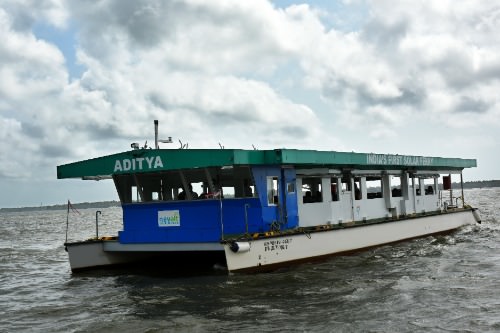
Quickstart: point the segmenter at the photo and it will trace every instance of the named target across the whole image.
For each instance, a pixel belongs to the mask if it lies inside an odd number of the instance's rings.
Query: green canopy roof
[[[291,165],[304,168],[311,167],[346,168],[370,170],[420,170],[439,171],[458,170],[478,166],[475,159],[448,158],[364,153],[285,149],[267,150],[213,149],[139,149],[82,161],[57,166],[57,179],[70,178],[106,178],[116,174],[140,173],[199,168],[245,165]]]

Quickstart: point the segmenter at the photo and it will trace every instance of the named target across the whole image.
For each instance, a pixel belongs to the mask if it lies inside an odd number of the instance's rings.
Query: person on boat
[[[430,195],[434,194],[434,190],[432,185],[429,185],[425,192],[426,195]]]
[[[211,193],[209,193],[208,188],[208,184],[205,182],[204,181],[202,188],[203,191],[202,192],[199,196],[199,199],[206,199],[210,197]]]
[[[304,203],[310,203],[314,202],[314,200],[312,196],[312,192],[310,191],[306,191],[303,200]]]
[[[253,196],[253,192],[251,187],[250,187],[248,179],[245,179],[244,182],[244,193],[245,197],[251,197]]]
[[[198,194],[197,193],[193,191],[192,185],[189,182],[188,187],[188,189],[191,195],[192,200],[193,199],[197,199],[198,198]],[[186,195],[185,191],[181,191],[178,195],[178,199],[180,200],[184,200],[186,199]]]

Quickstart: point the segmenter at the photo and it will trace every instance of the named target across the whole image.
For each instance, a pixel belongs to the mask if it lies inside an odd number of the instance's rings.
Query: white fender
[[[472,211],[474,217],[477,223],[481,224],[481,218],[479,212],[477,208],[474,208]]]
[[[235,253],[242,253],[247,252],[250,250],[251,246],[250,242],[232,242],[230,245],[230,249]]]

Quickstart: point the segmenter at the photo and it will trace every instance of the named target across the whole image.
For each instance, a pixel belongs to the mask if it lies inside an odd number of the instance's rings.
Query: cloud
[[[489,107],[489,106],[486,102],[476,99],[471,98],[466,96],[462,97],[461,97],[459,102],[457,106],[456,107],[456,112],[460,112],[483,113],[487,111]]]
[[[0,98],[5,103],[9,105],[13,105],[27,100],[27,98],[35,98],[49,95],[58,92],[67,79],[67,74],[64,67],[64,57],[58,48],[44,41],[36,39],[33,34],[27,33],[20,33],[13,30],[13,21],[7,13],[0,8],[0,38],[2,42],[0,45],[0,59],[2,66],[0,69],[1,76],[0,85]]]
[[[0,10],[0,137],[7,147],[17,148],[0,155],[0,177],[14,179],[36,176],[53,180],[57,164],[128,150],[131,141],[152,143],[154,119],[160,119],[160,135],[188,142],[190,147],[217,147],[219,142],[228,148],[270,148],[283,147],[296,148],[398,151],[436,149],[435,142],[421,141],[438,133],[454,138],[453,131],[464,130],[475,139],[486,129],[493,133],[500,124],[500,59],[497,33],[500,27],[500,7],[493,2],[447,1],[418,3],[383,1],[344,2],[340,12],[322,3],[299,4],[280,7],[268,1],[184,0],[164,1],[102,0],[91,4],[69,0],[36,1],[3,1]],[[69,75],[70,64],[57,45],[36,33],[38,25],[48,25],[56,30],[75,31],[75,55],[83,73]],[[353,16],[355,23],[340,19]]]
[[[77,2],[70,2],[68,7],[72,16],[78,20],[79,28],[77,58],[86,69],[80,79],[69,82],[62,53],[51,43],[36,38],[32,32],[19,32],[5,23],[3,34],[12,42],[4,44],[5,54],[11,54],[12,67],[2,73],[0,84],[4,84],[2,114],[10,114],[12,118],[2,118],[6,123],[15,120],[21,131],[15,135],[17,142],[30,142],[31,153],[13,158],[16,164],[8,167],[20,173],[2,173],[14,178],[34,174],[26,165],[35,166],[49,160],[53,165],[73,159],[85,158],[126,149],[130,141],[151,140],[153,119],[159,119],[163,133],[189,141],[191,147],[215,147],[220,140],[228,147],[258,145],[262,147],[276,144],[298,146],[313,142],[320,134],[321,125],[315,113],[308,106],[293,102],[250,73],[259,72],[263,75],[270,75],[281,59],[298,47],[293,41],[307,38],[301,30],[303,23],[317,29],[321,27],[307,6],[294,6],[286,10],[278,10],[263,0],[251,5],[226,2],[211,5],[194,1],[166,3],[162,2],[102,1],[92,7]],[[49,19],[42,12],[31,16],[34,21]],[[290,30],[303,35],[281,40]],[[12,13],[3,12],[4,22],[11,22]]]
[[[29,0],[3,0],[1,6],[4,11],[8,13],[11,20],[12,29],[18,32],[26,32],[30,33],[33,26],[37,21],[43,21],[60,28],[66,27],[69,16],[64,0],[39,0],[35,1]]]
[[[58,96],[67,83],[67,74],[64,63],[65,59],[59,49],[50,43],[38,39],[26,29],[38,15],[43,19],[52,19],[58,24],[62,24],[62,20],[58,14],[54,12],[49,2],[44,6],[39,2],[29,13],[20,10],[25,3],[16,3],[6,2],[0,10],[0,61],[2,65],[0,69],[0,115],[1,141],[8,149],[0,157],[0,173],[3,177],[22,178],[29,177],[44,158],[39,147],[49,144],[50,140],[51,126],[54,120],[53,106],[57,104]],[[6,12],[10,8],[13,12]],[[47,175],[47,171],[42,174]]]
[[[424,106],[430,108],[424,111],[453,114],[456,110],[482,114],[491,112],[492,100],[498,101],[498,96],[493,93],[474,95],[470,92],[486,85],[496,85],[499,79],[499,58],[492,55],[499,51],[498,44],[490,41],[497,39],[495,30],[500,24],[500,6],[492,4],[478,6],[476,2],[467,1],[459,4],[446,1],[435,3],[409,4],[404,2],[378,1],[371,8],[370,16],[359,32],[342,33],[333,29],[324,34],[321,46],[314,57],[305,53],[304,69],[309,80],[321,89],[325,98],[350,107],[340,107],[341,112],[348,112],[362,115],[371,121],[376,121],[377,115],[369,111],[375,106],[385,106],[397,114],[400,107],[409,107],[421,111]],[[431,103],[439,95],[442,103]]]

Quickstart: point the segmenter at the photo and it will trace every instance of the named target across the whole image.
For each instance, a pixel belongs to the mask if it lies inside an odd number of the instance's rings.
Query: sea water
[[[432,236],[382,247],[348,256],[339,256],[320,263],[306,264],[271,273],[252,275],[228,275],[218,269],[201,275],[176,273],[176,267],[162,267],[161,274],[150,271],[101,270],[79,274],[71,274],[63,244],[66,237],[66,211],[41,211],[0,213],[0,332],[288,332],[500,332],[500,188],[468,190],[465,194],[466,201],[480,209],[483,221],[481,225],[467,226],[447,236]],[[69,214],[69,241],[95,237],[95,209],[83,209]],[[99,236],[115,234],[120,228],[121,208],[103,208],[99,217]]]

